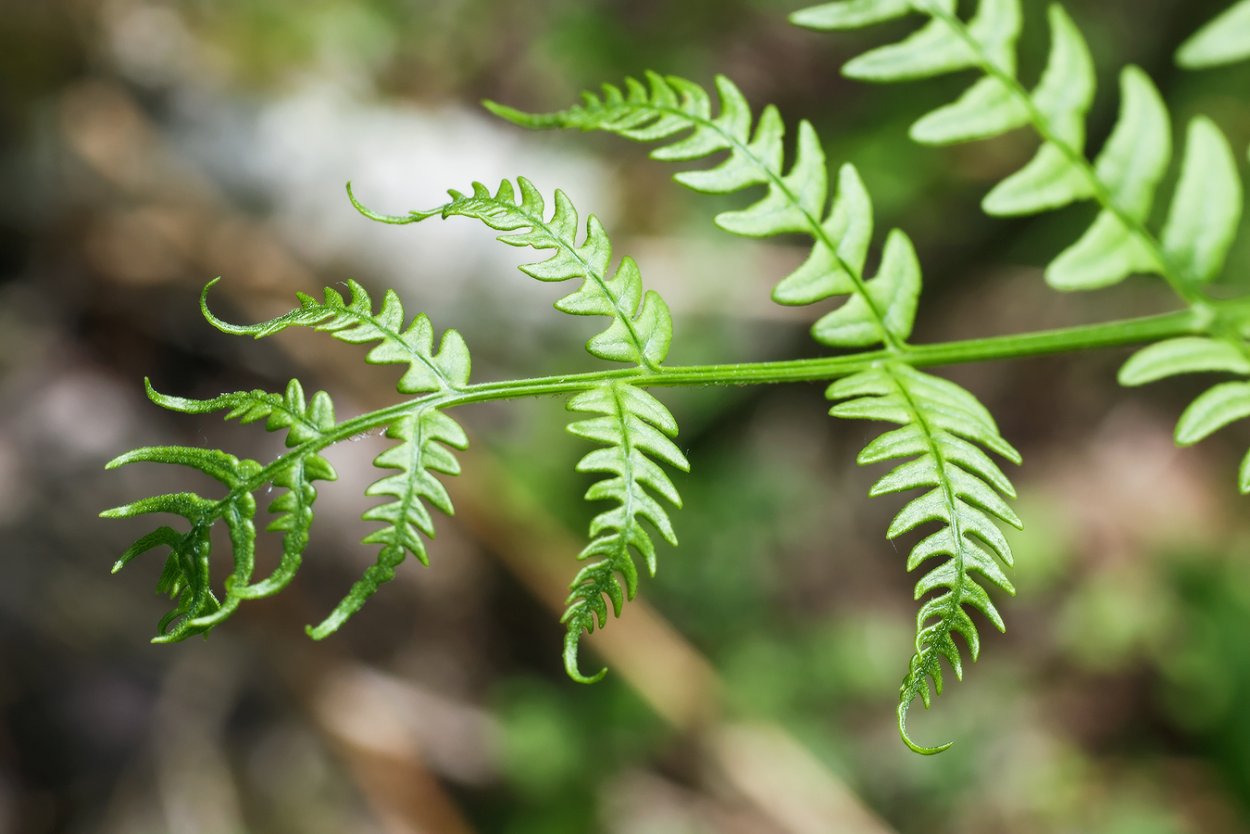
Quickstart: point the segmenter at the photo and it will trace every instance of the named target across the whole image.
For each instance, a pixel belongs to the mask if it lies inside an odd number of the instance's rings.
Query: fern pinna
[[[823,305],[810,333],[831,355],[812,359],[696,366],[666,365],[674,330],[669,307],[657,293],[644,289],[637,262],[615,257],[606,230],[592,214],[584,221],[562,190],[548,199],[526,178],[456,192],[437,208],[387,216],[350,201],[369,219],[399,225],[455,216],[478,220],[509,245],[548,253],[519,269],[541,282],[576,281],[575,289],[554,304],[561,312],[610,320],[585,348],[613,368],[548,377],[471,383],[469,349],[454,329],[438,340],[426,315],[409,318],[393,291],[377,307],[362,286],[348,281],[348,296],[328,288],[321,299],[301,294],[291,312],[254,325],[227,324],[200,302],[206,320],[224,333],[262,338],[292,327],[309,327],[346,342],[371,345],[366,362],[403,365],[397,404],[339,422],[324,391],[308,399],[296,380],[282,394],[248,390],[195,401],[147,390],[155,404],[189,414],[217,413],[286,433],[287,452],[265,465],[216,450],[153,446],[121,455],[110,467],[149,460],[198,468],[224,486],[224,496],[176,493],[140,500],[104,513],[115,518],[168,512],[183,517],[187,530],[163,526],[141,537],[117,562],[118,569],[151,549],[169,550],[157,588],[175,601],[157,629],[162,643],[208,632],[246,600],[274,594],[293,580],[308,543],[318,482],[335,480],[321,451],[358,433],[382,429],[394,444],[373,461],[385,473],[366,493],[384,499],[363,516],[382,525],[363,540],[378,547],[377,561],[311,635],[321,639],[341,627],[410,554],[428,564],[425,539],[435,535],[431,507],[451,515],[452,503],[437,475],[456,475],[467,435],[447,412],[476,402],[553,395],[567,397],[571,433],[594,444],[576,469],[601,476],[584,497],[609,504],[595,515],[566,604],[564,665],[571,679],[593,683],[607,670],[585,675],[579,667],[579,643],[638,593],[638,558],[654,576],[657,562],[655,534],[676,545],[669,509],[682,503],[668,470],[689,471],[673,415],[648,389],[671,386],[825,381],[833,417],[893,425],[859,453],[860,465],[892,464],[869,494],[912,493],[888,529],[886,538],[913,537],[907,570],[925,569],[916,585],[915,647],[900,688],[896,720],[902,741],[919,753],[941,752],[910,739],[907,713],[917,698],[927,707],[943,685],[944,663],[961,679],[964,656],[980,656],[979,618],[1005,628],[991,591],[1015,594],[1005,570],[1014,559],[1001,525],[1021,525],[1009,502],[1016,492],[997,460],[1022,462],[984,405],[969,391],[928,371],[933,366],[1145,343],[1121,370],[1121,383],[1138,385],[1181,374],[1216,371],[1250,378],[1250,304],[1214,298],[1207,288],[1222,270],[1241,218],[1243,190],[1232,149],[1215,122],[1200,116],[1190,121],[1176,186],[1161,229],[1152,228],[1156,194],[1172,162],[1171,117],[1145,72],[1132,66],[1121,73],[1121,113],[1110,137],[1095,157],[1086,155],[1086,119],[1095,95],[1092,60],[1077,26],[1060,6],[1050,7],[1051,52],[1039,81],[1030,87],[1016,76],[1016,46],[1022,30],[1020,0],[982,0],[968,22],[959,17],[955,0],[843,0],[797,12],[794,22],[815,29],[853,29],[918,14],[925,24],[902,42],[870,51],[846,65],[847,75],[877,81],[901,81],[968,69],[982,75],[960,99],[921,118],[911,130],[918,142],[939,145],[983,139],[1031,126],[1042,141],[1033,159],[991,191],[983,203],[991,215],[1035,214],[1090,200],[1100,209],[1090,228],[1045,269],[1048,282],[1062,291],[1105,288],[1139,272],[1161,276],[1184,304],[1173,313],[1059,329],[925,345],[912,342],[923,277],[916,248],[904,231],[888,230],[869,269],[876,233],[869,191],[853,164],[830,167],[815,128],[803,120],[787,153],[785,121],[772,105],[754,113],[736,84],[719,75],[713,93],[690,80],[653,73],[593,92],[569,109],[534,115],[489,102],[489,110],[521,126],[603,131],[651,145],[656,160],[696,162],[718,154],[718,163],[677,173],[676,181],[697,191],[721,195],[762,188],[753,203],[715,216],[719,228],[743,237],[805,236],[811,245],[803,264],[777,282],[771,296],[781,305]],[[1177,425],[1177,441],[1191,444],[1250,413],[1250,381],[1221,382],[1195,400]],[[1247,0],[1243,0],[1185,44],[1177,60],[1188,66],[1208,66],[1241,58]],[[272,576],[254,582],[256,490],[277,486],[269,530],[282,533],[282,556]],[[219,520],[229,532],[232,569],[217,588],[208,531]],[[1240,472],[1242,491],[1250,492],[1249,454]]]

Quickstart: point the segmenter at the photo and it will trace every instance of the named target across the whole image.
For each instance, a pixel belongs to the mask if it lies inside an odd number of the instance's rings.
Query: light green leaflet
[[[1138,386],[1176,376],[1200,373],[1218,373],[1250,376],[1250,347],[1242,337],[1233,335],[1222,339],[1203,337],[1185,337],[1155,343],[1135,353],[1120,370],[1119,381],[1125,386]],[[1183,447],[1196,444],[1227,425],[1250,416],[1250,382],[1236,381],[1217,384],[1198,397],[1180,417],[1175,431],[1176,442]],[[1240,467],[1239,488],[1243,494],[1250,494],[1250,453],[1246,454]]]
[[[1250,58],[1250,0],[1239,0],[1228,9],[1201,29],[1183,44],[1177,53],[1176,59],[1179,65],[1191,69],[1209,68]]]
[[[577,211],[563,191],[555,191],[553,210],[548,218],[545,200],[532,183],[523,177],[518,178],[519,198],[510,181],[504,180],[493,194],[482,183],[473,183],[471,194],[450,190],[451,201],[437,208],[398,216],[380,215],[364,207],[347,189],[354,205],[363,215],[380,222],[401,225],[419,222],[432,217],[462,216],[478,220],[495,230],[510,232],[497,239],[512,246],[556,251],[548,260],[519,267],[524,273],[540,281],[553,282],[581,279],[580,289],[556,302],[556,308],[572,315],[609,316],[613,321],[607,330],[590,340],[586,347],[592,355],[610,361],[635,363],[655,370],[666,357],[672,337],[672,321],[668,306],[655,291],[644,292],[640,272],[632,258],[624,257],[615,271],[611,273],[612,247],[603,225],[592,215],[587,219],[584,242],[578,242],[579,222]]]
[[[637,387],[608,382],[574,397],[568,404],[569,411],[598,416],[576,420],[567,429],[573,434],[604,446],[583,456],[576,469],[581,472],[601,472],[610,476],[593,484],[585,495],[587,501],[608,500],[616,505],[598,515],[590,524],[591,541],[577,558],[590,561],[574,578],[562,621],[566,626],[564,661],[569,677],[588,684],[602,679],[606,668],[587,678],[578,668],[578,648],[581,635],[607,624],[607,600],[618,617],[624,601],[636,596],[638,575],[632,551],[642,556],[651,576],[656,572],[656,549],[643,520],[674,546],[678,543],[667,512],[651,493],[680,508],[679,492],[658,462],[689,472],[689,462],[672,440],[678,428],[670,412],[653,396]]]
[[[914,13],[928,19],[920,29],[900,42],[873,50],[848,62],[844,71],[850,77],[879,82],[914,80],[969,69],[984,75],[957,101],[920,118],[911,130],[915,140],[934,145],[985,139],[1030,124],[1043,141],[1032,161],[992,189],[983,202],[986,212],[997,215],[1032,215],[1090,199],[1101,209],[1083,236],[1052,261],[1045,274],[1051,286],[1064,290],[1088,290],[1111,286],[1134,274],[1161,274],[1186,301],[1196,300],[1200,287],[1220,274],[1237,228],[1243,204],[1237,163],[1224,136],[1212,122],[1199,116],[1189,126],[1179,185],[1163,229],[1156,235],[1148,226],[1157,188],[1167,171],[1172,156],[1170,117],[1154,85],[1142,70],[1130,66],[1121,73],[1121,111],[1111,137],[1093,161],[1085,156],[1087,117],[1095,96],[1095,68],[1083,35],[1060,5],[1049,6],[1051,48],[1045,70],[1031,90],[1016,75],[1016,45],[1021,32],[1021,0],[981,0],[968,23],[957,16],[954,2],[929,0],[901,3],[890,0],[844,1],[797,12],[792,19],[800,25],[823,30],[849,29]]]

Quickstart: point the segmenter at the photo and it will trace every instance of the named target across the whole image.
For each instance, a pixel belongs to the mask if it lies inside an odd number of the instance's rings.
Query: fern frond
[[[1180,66],[1190,69],[1200,69],[1236,62],[1250,57],[1250,0],[1240,0],[1204,26],[1181,46],[1176,55],[1176,61]]]
[[[652,492],[676,507],[682,506],[679,494],[660,463],[689,472],[688,459],[672,441],[678,427],[670,412],[650,394],[635,386],[609,382],[574,396],[566,406],[572,412],[599,415],[570,424],[569,432],[603,445],[583,457],[577,466],[579,472],[602,472],[609,476],[592,485],[585,496],[588,501],[607,500],[616,504],[593,519],[590,528],[591,541],[577,559],[592,560],[574,578],[562,621],[566,626],[564,661],[568,676],[577,681],[590,684],[603,678],[606,669],[587,677],[577,667],[580,636],[606,626],[609,600],[615,617],[620,615],[624,601],[633,599],[637,591],[638,573],[633,553],[641,555],[652,577],[656,570],[656,549],[643,520],[674,546],[678,543],[667,512]]]
[[[427,316],[421,313],[405,326],[406,316],[398,296],[391,289],[385,293],[380,310],[374,313],[371,299],[366,290],[353,280],[346,281],[351,297],[347,300],[334,288],[326,288],[322,302],[304,293],[297,293],[300,307],[267,321],[249,325],[232,324],[216,317],[207,306],[208,291],[221,279],[217,278],[206,285],[201,296],[201,310],[207,321],[223,333],[264,338],[293,326],[306,327],[328,333],[342,341],[355,344],[378,342],[367,354],[366,361],[371,364],[403,364],[408,366],[396,388],[402,393],[427,393],[456,390],[466,385],[470,374],[469,353],[463,339],[457,331],[449,329],[444,334],[437,352],[433,349],[434,330]]]
[[[957,16],[955,0],[845,0],[797,12],[791,20],[812,29],[848,29],[917,12],[929,22],[901,42],[873,50],[850,61],[843,70],[850,77],[879,82],[906,81],[974,68],[984,75],[957,101],[921,118],[910,131],[918,142],[938,145],[986,139],[1029,124],[1043,140],[1040,150],[1025,167],[996,186],[984,200],[984,209],[992,215],[1030,215],[1093,199],[1102,210],[1081,238],[1052,261],[1045,272],[1049,283],[1060,290],[1087,290],[1113,285],[1133,274],[1160,274],[1185,300],[1196,300],[1199,288],[1221,272],[1241,215],[1243,194],[1235,159],[1225,137],[1211,121],[1200,116],[1190,121],[1180,180],[1165,226],[1157,236],[1147,227],[1156,191],[1171,161],[1170,116],[1156,88],[1144,71],[1130,65],[1121,74],[1122,107],[1114,132],[1095,159],[1086,157],[1086,119],[1096,91],[1093,63],[1081,32],[1060,5],[1050,6],[1051,51],[1041,79],[1030,91],[1016,76],[1016,46],[1021,30],[1020,0],[980,0],[975,16],[967,23]]]
[[[798,232],[811,238],[815,244],[807,261],[777,286],[773,298],[781,304],[805,305],[833,297],[852,296],[848,302],[816,324],[812,333],[821,343],[836,347],[861,347],[883,343],[897,348],[910,336],[919,288],[919,273],[912,244],[905,234],[895,229],[889,234],[879,275],[873,280],[863,272],[873,231],[871,202],[853,166],[844,166],[839,173],[836,198],[830,202],[831,183],[823,148],[812,124],[800,121],[794,157],[787,165],[783,145],[785,126],[777,109],[770,105],[756,119],[740,90],[728,78],[717,76],[718,113],[712,116],[712,98],[705,89],[687,79],[650,72],[645,83],[629,77],[622,88],[607,83],[600,94],[585,92],[582,104],[554,113],[530,114],[487,101],[489,110],[516,124],[534,129],[559,128],[606,131],[638,142],[667,142],[650,153],[655,160],[689,161],[728,151],[728,157],[713,169],[680,172],[674,179],[701,193],[727,194],[758,186],[766,188],[764,196],[746,209],[723,212],[714,219],[719,228],[744,237],[765,237]]]
[[[578,242],[579,214],[564,191],[556,190],[550,217],[543,196],[529,180],[519,176],[516,189],[509,180],[503,180],[494,194],[483,184],[474,182],[471,194],[450,190],[451,201],[437,208],[401,216],[380,215],[364,207],[347,188],[354,207],[368,218],[392,224],[414,223],[433,217],[461,216],[476,219],[494,230],[508,232],[497,239],[509,245],[556,251],[548,260],[519,267],[521,271],[542,282],[559,282],[577,278],[582,281],[578,290],[556,302],[556,309],[572,315],[611,317],[609,328],[586,343],[587,351],[598,358],[657,369],[667,356],[672,337],[672,317],[666,302],[653,290],[643,291],[641,274],[635,261],[626,255],[612,273],[612,244],[601,222],[592,214],[586,220],[584,241]]]
[[[1020,520],[1003,498],[1016,498],[1010,481],[981,446],[1018,465],[1020,454],[1003,439],[991,415],[968,391],[953,383],[898,363],[887,363],[834,383],[827,391],[828,399],[839,402],[830,411],[835,417],[890,422],[901,426],[878,437],[857,458],[861,465],[906,459],[873,486],[871,496],[925,489],[899,512],[886,535],[892,540],[930,523],[941,525],[912,548],[907,567],[910,572],[933,558],[944,560],[916,583],[915,598],[926,598],[917,615],[915,650],[901,688],[897,714],[900,736],[912,750],[930,755],[951,746],[923,747],[913,742],[907,732],[907,714],[917,696],[927,709],[943,686],[941,662],[945,658],[959,680],[963,676],[962,657],[953,635],[961,635],[974,662],[979,655],[980,639],[967,607],[978,611],[1002,632],[1005,626],[983,583],[987,582],[1014,596],[1014,589],[999,563],[1011,566],[1013,554],[997,522],[1020,526]]]
[[[384,526],[366,536],[363,543],[381,545],[376,561],[353,586],[348,594],[322,623],[306,630],[315,639],[322,639],[335,631],[367,601],[381,585],[393,579],[395,570],[410,553],[424,565],[428,565],[428,556],[420,534],[434,537],[433,521],[425,503],[430,504],[449,516],[453,514],[453,507],[446,490],[433,473],[457,475],[461,468],[449,448],[467,449],[468,440],[462,428],[451,417],[433,408],[399,419],[388,428],[386,437],[400,442],[373,460],[376,467],[398,471],[373,483],[365,492],[370,496],[383,496],[394,499],[367,510],[363,515],[364,520],[381,522]]]
[[[1239,336],[1231,335],[1225,338],[1187,337],[1167,340],[1153,344],[1135,353],[1120,370],[1119,381],[1124,386],[1138,386],[1176,376],[1200,373],[1231,373],[1250,378],[1250,346]],[[1230,381],[1217,384],[1196,398],[1181,415],[1176,427],[1175,438],[1178,445],[1189,446],[1198,443],[1231,423],[1250,417],[1250,381]],[[1242,461],[1239,473],[1239,487],[1242,494],[1250,494],[1250,451]]]
[[[170,549],[156,589],[174,600],[175,606],[159,621],[155,643],[173,642],[208,631],[235,610],[240,600],[228,597],[223,604],[212,592],[210,568],[211,545],[210,527],[217,518],[223,519],[228,528],[234,566],[229,583],[246,586],[253,572],[255,532],[253,522],[256,506],[252,493],[238,490],[262,468],[257,462],[238,458],[223,451],[178,446],[137,448],[108,462],[107,470],[142,461],[179,465],[197,470],[225,485],[231,492],[222,500],[213,500],[194,493],[165,494],[143,499],[101,512],[101,518],[130,518],[155,513],[178,515],[188,522],[189,528],[185,534],[165,525],[140,538],[115,562],[114,573],[138,556],[162,546]]]
[[[186,414],[201,414],[226,411],[225,420],[237,419],[244,424],[264,420],[267,431],[287,430],[285,443],[289,448],[324,437],[336,425],[333,404],[327,392],[317,391],[309,402],[298,380],[292,379],[282,395],[257,390],[228,393],[210,399],[196,400],[161,394],[145,378],[145,386],[150,400],[166,409]],[[249,584],[233,579],[227,587],[227,600],[235,604],[236,600],[260,598],[275,594],[289,585],[299,568],[308,543],[317,491],[313,484],[315,480],[334,481],[338,475],[326,458],[314,453],[297,457],[273,476],[272,485],[286,490],[268,506],[268,511],[277,517],[266,527],[270,531],[283,533],[282,556],[273,574],[261,581]]]
[[[307,398],[299,381],[292,380],[282,395],[252,389],[200,400],[165,395],[144,381],[150,400],[164,408],[193,415],[225,411],[225,418],[247,423],[264,421],[268,431],[285,431],[289,452],[267,466],[218,451],[180,446],[138,449],[111,461],[109,468],[142,461],[174,463],[198,469],[228,487],[228,494],[217,501],[190,493],[156,496],[104,512],[105,517],[123,518],[155,512],[180,514],[191,526],[186,534],[164,526],[141,538],[118,561],[115,571],[142,553],[164,546],[171,551],[157,589],[176,599],[176,607],[161,621],[159,641],[166,642],[205,632],[231,614],[243,600],[269,596],[285,588],[296,574],[308,544],[317,492],[314,481],[337,479],[333,467],[318,453],[325,447],[348,437],[355,420],[336,424],[333,405],[325,391]],[[375,466],[394,471],[370,486],[365,494],[393,499],[365,511],[363,518],[385,525],[364,538],[364,543],[381,545],[377,560],[324,622],[307,630],[316,639],[324,638],[355,613],[411,552],[421,563],[429,563],[420,533],[433,537],[433,526],[426,502],[450,515],[452,508],[448,495],[433,473],[458,474],[459,465],[447,447],[465,449],[468,440],[458,424],[439,410],[468,385],[471,359],[464,341],[455,330],[446,331],[436,353],[433,328],[425,314],[407,323],[399,298],[388,290],[377,313],[365,289],[349,281],[350,300],[327,287],[323,302],[299,293],[300,307],[280,317],[252,325],[233,325],[217,318],[207,309],[207,293],[215,281],[207,285],[201,298],[202,313],[210,323],[224,332],[261,338],[293,326],[312,327],[350,343],[378,342],[365,359],[372,363],[406,364],[399,391],[431,395],[422,400],[367,415],[371,426],[386,426],[386,436],[400,443],[376,457]],[[252,583],[256,535],[254,491],[268,484],[283,490],[267,508],[274,517],[267,530],[282,533],[282,557],[271,576]],[[219,519],[227,526],[235,567],[225,582],[222,600],[213,593],[209,567],[211,526]]]

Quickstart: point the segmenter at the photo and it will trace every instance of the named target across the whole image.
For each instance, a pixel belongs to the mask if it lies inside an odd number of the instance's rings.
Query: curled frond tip
[[[406,225],[419,222],[432,216],[442,214],[442,208],[427,212],[413,211],[406,215],[391,215],[378,213],[370,209],[359,201],[354,194],[351,182],[347,181],[346,186],[347,195],[353,207],[363,216],[374,221],[394,225]]]
[[[909,735],[907,728],[907,715],[912,701],[900,701],[897,709],[898,727],[901,740],[910,750],[918,754],[929,756],[940,754],[953,746],[954,742],[947,742],[943,744],[931,747],[920,745],[913,741]]]
[[[594,684],[599,682],[607,675],[608,667],[602,667],[595,675],[587,676],[582,673],[579,666],[578,656],[580,633],[581,629],[570,628],[566,635],[563,656],[565,671],[569,678],[578,683],[587,684]]]

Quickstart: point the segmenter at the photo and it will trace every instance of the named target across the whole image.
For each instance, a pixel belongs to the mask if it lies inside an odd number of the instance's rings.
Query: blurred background
[[[96,518],[99,510],[163,490],[203,487],[190,475],[149,466],[104,473],[104,462],[135,445],[190,442],[260,457],[279,447],[260,427],[165,413],[144,399],[142,380],[184,397],[257,387],[279,392],[292,376],[334,395],[340,419],[393,401],[394,368],[365,368],[361,351],[317,334],[291,333],[259,343],[218,334],[198,314],[199,288],[221,274],[213,303],[226,319],[253,321],[290,308],[295,294],[353,278],[466,335],[478,381],[591,368],[581,345],[596,329],[550,310],[561,292],[515,272],[523,257],[468,220],[384,228],[356,215],[342,193],[349,178],[365,203],[388,213],[441,204],[445,189],[522,174],[597,214],[675,311],[674,364],[816,355],[805,329],[819,311],[777,309],[768,290],[807,254],[795,241],[748,242],[721,237],[709,217],[731,203],[685,193],[642,149],[609,137],[525,133],[491,119],[476,104],[487,97],[529,109],[559,109],[585,88],[653,68],[710,83],[716,71],[731,75],[753,101],[817,123],[832,161],[854,161],[876,198],[880,226],[900,225],[914,237],[927,273],[918,339],[963,338],[1169,310],[1171,297],[1149,280],[1074,298],[1047,291],[1039,268],[1093,218],[1088,206],[1016,223],[985,219],[977,204],[989,186],[1032,155],[1032,135],[937,151],[909,144],[907,124],[960,92],[967,78],[881,89],[840,80],[842,61],[908,27],[829,37],[788,27],[784,0],[309,0],[0,0],[0,554],[0,831],[28,834],[444,834],[947,833],[1215,834],[1250,831],[1250,526],[1233,484],[1246,433],[1234,431],[1182,454],[1171,446],[1171,425],[1201,381],[1124,392],[1113,381],[1126,351],[948,369],[988,404],[1027,461],[1019,472],[1018,599],[1001,602],[1009,633],[985,631],[983,659],[913,724],[918,740],[959,742],[936,760],[913,756],[897,740],[892,708],[910,650],[914,605],[903,550],[882,537],[899,502],[865,497],[875,475],[853,463],[875,426],[831,422],[820,386],[665,392],[695,472],[678,480],[686,507],[674,516],[683,547],[662,550],[660,572],[619,620],[585,642],[585,664],[612,667],[603,684],[582,688],[563,677],[558,612],[592,513],[561,401],[510,402],[459,411],[473,440],[426,570],[412,561],[336,637],[316,645],[305,637],[373,558],[360,517],[382,439],[366,436],[330,453],[341,480],[323,489],[302,575],[279,597],[247,604],[209,639],[162,647],[147,643],[167,605],[152,594],[160,559],[150,555],[113,577],[111,563],[145,526]],[[1136,61],[1156,79],[1180,120],[1205,111],[1244,149],[1250,141],[1250,68],[1182,75],[1169,62],[1177,43],[1226,4],[1215,0],[1072,0],[1097,57],[1102,91],[1091,124],[1096,144],[1114,121],[1116,68]],[[1036,73],[1046,50],[1043,3],[1029,0],[1024,74]],[[1250,273],[1233,269],[1227,292],[1245,292]],[[1232,263],[1250,259],[1244,235]]]

